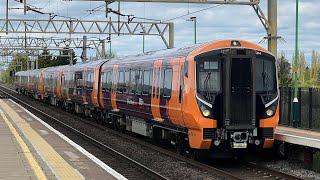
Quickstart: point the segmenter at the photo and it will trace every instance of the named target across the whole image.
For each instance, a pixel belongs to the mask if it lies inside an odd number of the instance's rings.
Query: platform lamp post
[[[294,67],[295,71],[294,69],[294,97],[292,105],[293,109],[293,125],[294,127],[298,127],[300,121],[299,110],[298,90],[298,72],[297,74],[298,66],[298,60],[299,56],[298,45],[298,33],[299,15],[298,17],[299,0],[296,0],[296,13],[295,36],[295,48]]]
[[[194,23],[194,44],[198,43],[197,42],[197,17],[190,17],[190,19],[186,21],[193,21]]]

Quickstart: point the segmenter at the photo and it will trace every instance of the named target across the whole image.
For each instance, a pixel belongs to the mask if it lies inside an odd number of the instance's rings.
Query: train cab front
[[[273,144],[274,134],[274,130],[278,123],[279,117],[278,103],[279,97],[277,82],[276,63],[275,57],[264,51],[250,47],[244,47],[237,41],[236,45],[229,48],[218,49],[209,52],[203,53],[195,57],[196,78],[196,94],[197,104],[201,112],[203,117],[217,121],[217,128],[203,128],[203,138],[212,140],[211,148],[234,149],[244,149],[250,146],[266,148],[271,148]]]

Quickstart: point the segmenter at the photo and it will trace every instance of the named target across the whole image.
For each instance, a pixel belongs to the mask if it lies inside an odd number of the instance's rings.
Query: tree
[[[287,59],[286,60],[285,55],[283,52],[280,55],[279,59],[278,57],[278,67],[279,65],[278,72],[280,86],[290,86],[291,84],[291,75],[290,70],[291,72],[291,66]]]
[[[39,68],[43,68],[50,67],[52,63],[52,56],[48,50],[46,49],[44,49],[41,54],[41,55],[38,56],[38,66]]]
[[[60,55],[54,58],[51,64],[51,66],[67,65],[70,64],[70,54],[68,53],[71,53],[72,64],[76,64],[77,59],[74,57],[76,57],[75,53],[73,49],[64,48],[64,49],[60,51]]]
[[[47,49],[44,49],[41,54],[38,57],[39,68],[43,68],[55,66],[64,65],[70,64],[70,58],[69,53],[71,52],[72,63],[75,64],[77,60],[76,60],[75,56],[76,57],[75,53],[73,50],[73,49],[70,50],[66,48],[65,48],[60,51],[60,55],[53,58],[53,57]]]
[[[13,76],[16,72],[21,71],[27,70],[28,66],[28,61],[30,61],[29,57],[25,56],[17,55],[19,56],[14,57],[14,58],[11,63],[10,63],[8,68],[6,70],[2,75],[2,81],[6,83],[13,83],[14,78]]]
[[[298,58],[299,58],[298,63],[298,72],[297,70],[299,83],[301,86],[305,81],[305,77],[306,63],[305,56],[303,52],[300,52]]]
[[[306,83],[306,82],[310,83],[311,79],[311,71],[309,67],[307,66],[305,69],[304,76],[303,74],[304,78],[304,82]]]
[[[311,80],[315,82],[318,80],[319,67],[320,66],[319,62],[318,53],[314,50],[312,50],[311,66]]]

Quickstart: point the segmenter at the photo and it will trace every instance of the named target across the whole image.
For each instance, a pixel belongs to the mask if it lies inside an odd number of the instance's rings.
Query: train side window
[[[169,68],[164,70],[164,75],[162,76],[164,76],[163,80],[164,78],[163,89],[163,97],[168,98],[172,97],[171,96],[172,86],[172,77],[173,71],[172,73],[172,68]]]
[[[125,72],[125,82],[124,93],[128,93],[130,90],[130,72],[131,71],[127,70]]]
[[[142,94],[142,89],[143,83],[142,85],[143,77],[143,72],[144,71],[140,70],[138,72],[137,70],[139,77],[138,75],[137,86],[137,92],[136,93],[140,95]]]
[[[93,88],[93,81],[94,77],[92,76],[94,76],[93,72],[88,72],[87,85],[87,86],[89,89]]]
[[[121,93],[123,92],[124,82],[125,84],[125,78],[124,80],[125,76],[125,72],[123,71],[119,71],[119,78],[117,90],[120,94]]]
[[[106,90],[109,91],[111,90],[112,84],[112,72],[110,71],[107,72],[106,85]]]
[[[143,95],[147,95],[150,94],[150,79],[152,78],[150,78],[152,75],[150,71],[151,70],[145,70],[143,74],[143,89],[142,91]]]
[[[134,94],[136,90],[136,71],[135,70],[131,70],[130,77],[130,83],[131,81],[130,85],[130,89],[129,93],[130,93]]]
[[[106,72],[102,72],[101,75],[101,81],[102,91],[105,92],[106,90],[106,85],[107,73]]]

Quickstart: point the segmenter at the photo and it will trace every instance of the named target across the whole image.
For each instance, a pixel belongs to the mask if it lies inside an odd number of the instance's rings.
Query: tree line
[[[283,52],[278,56],[278,74],[280,86],[282,86],[289,87],[293,85],[292,73],[297,71],[298,79],[298,86],[301,87],[310,87],[319,88],[320,86],[320,59],[318,51],[312,50],[311,60],[308,62],[312,62],[308,65],[304,52],[299,52],[298,57],[298,61],[297,65],[294,65],[294,54],[293,57],[291,65]]]
[[[42,54],[39,54],[37,58],[38,62],[38,68],[44,68],[63,65],[67,65],[70,64],[70,60],[73,65],[77,63],[77,57],[73,49],[63,48],[65,49],[63,49],[59,51],[59,55],[54,56],[48,49],[43,49],[41,53]],[[27,63],[31,61],[28,55],[18,55],[13,58],[8,67],[1,75],[1,80],[6,83],[10,84],[13,82],[13,78],[14,74],[15,73],[19,71],[24,71],[30,69],[36,69],[35,64],[37,63]],[[107,59],[113,58],[115,57],[115,53],[114,52],[110,52],[105,55]],[[99,55],[97,53],[94,59],[98,59]]]

